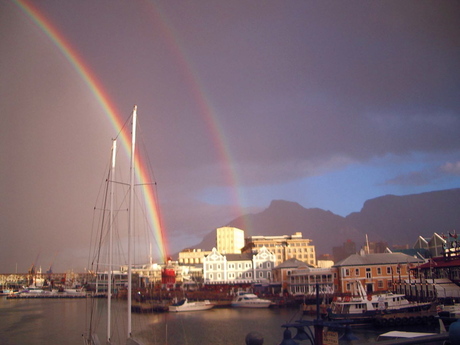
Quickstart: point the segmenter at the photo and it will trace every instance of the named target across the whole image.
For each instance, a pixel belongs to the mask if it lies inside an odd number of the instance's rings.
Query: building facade
[[[335,283],[337,279],[337,269],[333,268],[319,268],[303,267],[292,271],[289,277],[289,291],[292,295],[296,295],[300,294],[313,297],[316,295],[317,285],[319,288],[319,293],[322,295],[331,295],[336,291],[338,287]]]
[[[337,292],[344,294],[354,294],[358,292],[353,290],[354,282],[359,281],[368,293],[383,292],[395,290],[395,285],[405,280],[410,280],[410,268],[423,263],[423,259],[400,253],[389,253],[367,254],[354,254],[339,262],[334,265],[337,270],[337,279],[335,283],[338,287]]]
[[[275,256],[267,248],[263,248],[256,254],[251,253],[233,254],[222,254],[214,247],[210,254],[205,257],[203,264],[203,272],[204,284],[232,284],[255,283],[265,283],[271,281],[272,277],[272,270],[275,264]]]
[[[220,227],[222,228],[217,228],[216,233],[216,237],[217,251],[221,253],[230,254],[241,254],[241,250],[244,246],[244,231],[240,229],[233,227]]]
[[[252,236],[245,239],[245,246],[242,252],[257,252],[260,248],[265,247],[275,254],[277,263],[278,264],[293,258],[311,265],[316,266],[316,254],[314,245],[311,245],[312,240],[308,239],[304,239],[301,232],[297,232],[293,235],[271,236]]]
[[[179,264],[187,265],[191,265],[202,264],[205,256],[210,254],[212,252],[210,251],[206,251],[201,249],[197,249],[187,248],[180,252],[179,251],[179,256],[178,260]]]

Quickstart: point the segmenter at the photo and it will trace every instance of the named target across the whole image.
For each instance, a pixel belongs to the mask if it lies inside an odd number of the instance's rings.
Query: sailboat
[[[128,272],[127,311],[127,324],[126,345],[143,345],[140,341],[136,339],[132,336],[132,321],[131,317],[132,301],[132,236],[134,224],[134,188],[135,166],[135,155],[137,112],[137,106],[134,106],[132,114],[132,127],[131,148],[130,171],[129,192],[128,237]],[[112,296],[112,282],[113,260],[113,236],[114,214],[113,210],[114,206],[114,194],[113,189],[115,169],[116,147],[117,142],[115,138],[112,145],[111,166],[110,178],[106,181],[111,184],[110,192],[109,245],[109,251],[107,279],[107,335],[106,344],[113,344],[111,339],[112,327],[111,323],[112,319],[112,306],[111,302]],[[88,333],[83,335],[85,345],[101,345],[100,340],[94,330],[90,319],[90,325]]]

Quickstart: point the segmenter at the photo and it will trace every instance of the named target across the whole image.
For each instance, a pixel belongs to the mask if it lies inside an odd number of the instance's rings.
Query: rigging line
[[[156,179],[154,171],[152,167],[150,156],[149,157],[147,148],[146,144],[142,132],[142,126],[140,126],[140,123],[138,119],[138,143],[139,141],[142,148],[141,152],[145,153],[141,156],[146,163],[148,168],[149,174],[153,178],[153,182],[149,182],[156,184]]]
[[[122,132],[123,134],[124,129],[126,128],[129,123],[129,122],[132,117],[132,113],[131,113],[126,120],[113,140],[117,140],[119,137]]]
[[[153,234],[153,228],[149,222],[148,217],[146,213],[146,208],[145,203],[142,202],[142,198],[140,198],[138,193],[134,193],[139,204],[145,206],[140,208],[140,213],[141,211],[144,221],[144,225],[146,224],[147,229],[146,233],[149,240],[153,240],[157,245],[158,249],[160,249],[158,241],[156,240],[154,235]],[[139,208],[138,211],[139,213]],[[137,228],[136,226],[135,229]]]
[[[96,260],[97,258],[96,273],[97,273],[99,268],[100,254],[101,249],[102,245],[103,232],[105,223],[106,216],[106,212],[102,212],[102,219],[101,230],[99,240],[99,247],[97,251],[97,253]],[[108,197],[108,186],[106,189],[105,197],[103,203],[103,208],[106,209]],[[106,181],[109,181],[111,176],[111,172],[109,169],[108,176],[108,177]]]
[[[89,247],[88,259],[87,266],[89,270],[90,266],[92,269],[93,262],[92,264],[91,259],[93,252],[93,244],[96,245],[96,240],[97,233],[95,233],[96,225],[95,227],[96,217],[96,210],[101,210],[95,206],[94,206],[93,210],[93,214],[91,228],[90,244]],[[97,205],[102,193],[104,189],[107,185],[105,180],[106,179],[102,178],[99,187],[96,199],[96,203],[95,204]],[[107,163],[106,167],[107,168],[102,171],[107,171],[108,167],[111,163]],[[99,226],[96,228],[99,229]],[[98,224],[100,224],[99,221]]]

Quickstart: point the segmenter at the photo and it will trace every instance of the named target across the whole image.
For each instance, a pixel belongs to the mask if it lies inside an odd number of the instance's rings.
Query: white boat
[[[379,335],[376,340],[379,341],[397,340],[400,339],[411,339],[420,337],[436,335],[437,333],[412,332],[405,331],[390,331]]]
[[[210,300],[200,301],[191,302],[186,298],[181,300],[180,301],[169,306],[169,311],[174,312],[195,311],[209,310],[210,309],[214,307],[214,304],[209,301]]]
[[[235,297],[231,304],[233,306],[231,307],[244,308],[268,308],[271,304],[271,300],[261,299],[256,295],[255,294],[241,291],[239,291]]]
[[[396,294],[389,292],[370,295],[366,293],[360,281],[356,281],[354,285],[357,294],[353,296],[338,297],[333,300],[327,315],[328,318],[334,320],[348,319],[360,322],[375,322],[376,317],[381,315],[398,314],[398,318],[405,317],[400,314],[405,314],[409,319],[411,315],[417,316],[431,309],[433,305],[431,302],[412,302],[408,301],[404,294]],[[432,315],[430,314],[423,315],[427,316]]]
[[[139,345],[143,343],[132,337],[132,321],[131,317],[132,305],[132,256],[133,252],[132,247],[132,240],[134,224],[134,208],[135,166],[136,156],[135,158],[136,146],[137,107],[138,106],[134,106],[131,119],[132,123],[131,140],[130,177],[129,186],[128,231],[128,250],[127,257],[128,275],[127,298],[127,324],[126,345]],[[106,181],[111,184],[110,193],[109,239],[108,277],[107,294],[107,338],[105,342],[112,345],[111,333],[112,323],[111,306],[112,292],[113,258],[113,236],[114,214],[114,191],[113,186],[115,182],[114,176],[115,172],[116,140],[113,139],[110,178]],[[89,331],[84,335],[84,341],[86,345],[100,345],[100,341],[94,329],[93,320],[90,320]],[[93,315],[93,309],[90,314]],[[96,269],[96,274],[99,272]]]

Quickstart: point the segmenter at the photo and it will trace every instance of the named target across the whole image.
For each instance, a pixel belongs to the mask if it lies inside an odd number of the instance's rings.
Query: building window
[[[349,269],[344,269],[344,276],[348,276],[346,277],[350,276],[350,272]]]
[[[377,284],[379,289],[383,289],[383,281],[382,280],[378,280],[378,283]]]
[[[382,273],[381,267],[378,267],[377,270],[377,274],[379,275],[383,274]]]
[[[371,268],[366,268],[366,278],[368,278],[368,279],[372,277],[371,270]]]
[[[355,276],[359,276],[360,274],[359,270],[357,267],[355,270]]]
[[[386,272],[387,274],[391,274],[392,272],[391,271],[391,267],[386,267]]]

